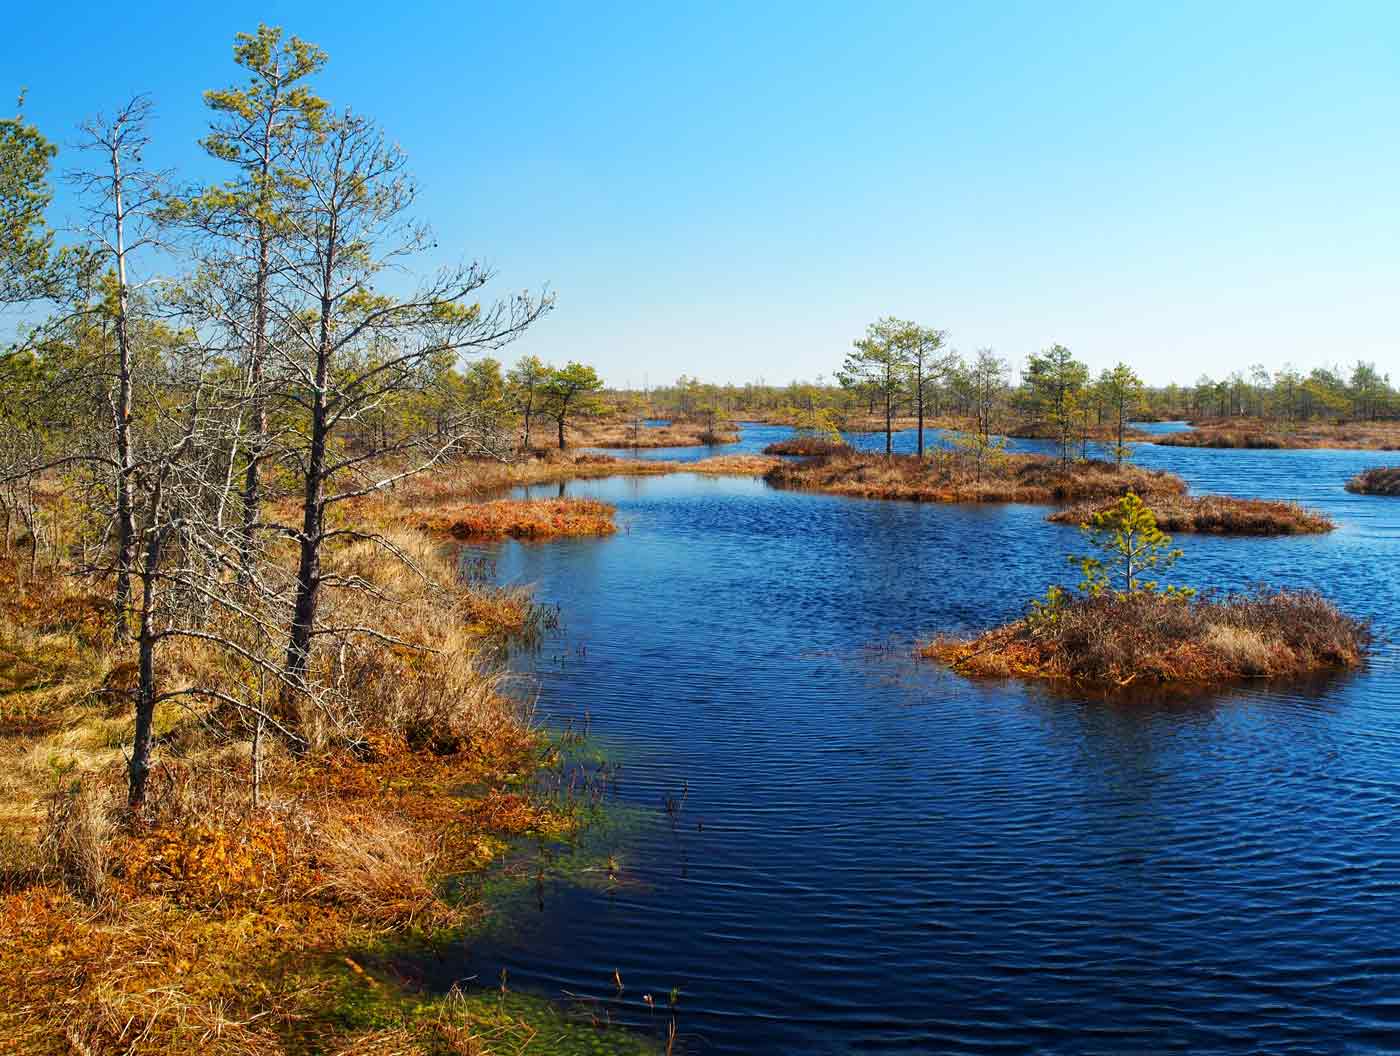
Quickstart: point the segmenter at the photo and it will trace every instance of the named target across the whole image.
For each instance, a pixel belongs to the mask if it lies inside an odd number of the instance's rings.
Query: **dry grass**
[[[770,444],[764,448],[764,454],[790,456],[826,456],[845,453],[851,450],[845,442],[831,440],[822,436],[803,435]]]
[[[774,486],[827,492],[862,497],[944,502],[1003,502],[1048,503],[1115,497],[1133,490],[1144,498],[1185,493],[1185,483],[1173,474],[1127,466],[1118,469],[1111,464],[1097,461],[1071,463],[1067,468],[1046,456],[1012,455],[987,463],[979,477],[970,459],[941,451],[932,458],[849,453],[775,466],[764,478]]]
[[[1235,449],[1309,449],[1316,448],[1400,450],[1400,421],[1354,421],[1316,420],[1293,422],[1244,418],[1206,419],[1193,422],[1191,430],[1154,437],[1154,442],[1168,446],[1203,447]]]
[[[110,647],[109,609],[66,574],[29,576],[23,553],[0,560],[0,922],[0,1047],[22,1052],[279,1054],[364,1049],[342,1017],[345,984],[371,995],[389,990],[355,961],[366,944],[460,922],[480,910],[444,893],[446,880],[480,872],[522,830],[566,836],[576,824],[572,814],[515,789],[545,759],[545,747],[520,702],[504,692],[493,635],[525,622],[529,599],[519,592],[470,591],[458,585],[453,558],[428,537],[399,528],[390,542],[413,559],[415,572],[364,540],[336,547],[326,558],[329,572],[370,583],[376,595],[332,591],[326,616],[337,623],[385,625],[418,649],[362,640],[316,662],[312,675],[332,689],[325,706],[301,716],[310,747],[295,757],[272,738],[265,739],[260,805],[252,805],[248,731],[228,708],[163,704],[155,716],[160,745],[145,812],[125,818],[125,751],[131,740],[131,663]],[[238,671],[201,642],[176,641],[159,656],[161,686],[204,685],[245,692]],[[345,512],[401,524],[403,508],[381,497]],[[436,1034],[417,1032],[408,1053],[433,1053]],[[487,1033],[480,1053],[538,1051],[539,1046],[501,1049]]]
[[[1164,531],[1232,535],[1268,536],[1325,533],[1335,529],[1335,523],[1326,515],[1295,503],[1258,500],[1207,495],[1198,497],[1164,496],[1149,503],[1158,527]],[[1053,513],[1047,519],[1052,522],[1079,525],[1088,524],[1094,514],[1107,509],[1109,504],[1098,502],[1079,504]]]
[[[1378,467],[1366,470],[1356,475],[1347,482],[1346,489],[1351,492],[1361,494],[1387,496],[1400,496],[1400,466],[1395,467]]]
[[[431,517],[421,525],[425,530],[449,534],[458,539],[539,539],[559,537],[609,535],[616,531],[614,520],[615,508],[608,504],[588,499],[559,498],[547,500],[515,500],[505,499],[481,503]]]
[[[1276,590],[1223,598],[1186,601],[1150,593],[1074,597],[1052,620],[1017,621],[969,640],[939,638],[923,646],[919,652],[969,676],[1041,679],[1100,689],[1140,686],[1204,686],[1248,678],[1296,677],[1313,672],[1354,668],[1361,664],[1372,640],[1368,625],[1345,615],[1320,595],[1305,591]]]
[[[734,443],[739,440],[739,433],[728,423],[719,423],[712,432],[704,422],[677,420],[666,426],[644,426],[635,431],[629,422],[616,420],[600,421],[581,421],[570,434],[570,445],[599,448],[640,449],[705,446]]]

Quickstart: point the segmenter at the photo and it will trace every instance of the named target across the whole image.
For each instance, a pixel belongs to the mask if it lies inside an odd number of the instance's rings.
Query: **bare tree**
[[[114,637],[119,642],[128,639],[131,573],[136,537],[132,488],[137,457],[133,432],[133,378],[135,355],[131,322],[130,263],[133,255],[158,244],[155,215],[162,200],[166,174],[142,167],[142,153],[150,141],[147,130],[152,108],[149,99],[137,95],[109,118],[101,115],[82,125],[80,149],[96,154],[100,160],[92,170],[70,172],[68,180],[85,199],[86,222],[80,230],[111,269],[98,309],[110,317],[114,352],[109,370],[111,386],[108,400],[114,445],[115,535],[114,576]]]
[[[406,217],[416,195],[401,152],[370,121],[348,112],[326,122],[323,136],[301,143],[291,162],[298,193],[285,212],[289,237],[276,245],[269,301],[277,337],[269,342],[272,399],[296,428],[287,430],[276,447],[277,458],[297,472],[301,515],[296,523],[265,525],[293,540],[298,553],[294,608],[285,657],[284,681],[309,692],[308,671],[314,640],[324,634],[366,634],[394,640],[376,628],[321,626],[318,622],[323,587],[356,587],[323,569],[325,547],[337,540],[374,540],[397,560],[407,557],[373,531],[328,525],[327,513],[334,505],[376,492],[463,449],[505,458],[514,444],[467,406],[441,428],[376,444],[374,430],[356,428],[396,394],[424,390],[447,357],[504,346],[551,308],[551,297],[522,294],[484,308],[475,298],[492,273],[478,264],[445,269],[407,295],[394,295],[378,287],[412,256],[430,247],[429,231]],[[282,692],[279,704],[284,721],[296,721],[294,695]]]

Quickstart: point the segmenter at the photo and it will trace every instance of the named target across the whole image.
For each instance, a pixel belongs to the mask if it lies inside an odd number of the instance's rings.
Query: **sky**
[[[683,373],[718,382],[830,378],[868,322],[889,314],[945,329],[963,353],[991,346],[1013,363],[1057,341],[1099,370],[1122,359],[1154,384],[1290,363],[1303,369],[1365,359],[1400,377],[1400,333],[1394,323],[1400,265],[1400,6],[1393,3],[815,3],[389,3],[140,4],[107,11],[57,0],[17,5],[0,40],[0,96],[27,88],[26,116],[63,147],[81,120],[145,91],[158,107],[151,158],[193,181],[227,176],[195,146],[207,120],[200,93],[242,80],[230,56],[234,34],[267,22],[323,46],[331,60],[316,88],[334,104],[372,116],[407,150],[441,259],[488,261],[499,294],[548,286],[557,309],[506,354],[591,362],[612,385],[666,384]],[[54,204],[59,224],[72,204],[65,192]],[[59,171],[78,160],[63,149]]]

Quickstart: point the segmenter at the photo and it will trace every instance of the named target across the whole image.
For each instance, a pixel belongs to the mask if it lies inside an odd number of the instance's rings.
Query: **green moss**
[[[534,996],[492,989],[456,990],[441,996],[426,996],[405,991],[367,974],[343,974],[327,996],[327,1008],[319,1017],[314,1035],[343,1047],[362,1036],[385,1031],[400,1031],[425,1056],[463,1052],[459,1039],[472,1037],[485,1053],[518,1056],[588,1056],[592,1054],[615,1054],[619,1056],[648,1056],[661,1051],[661,1046],[653,1040],[619,1028],[597,1026],[587,1016],[576,1016],[552,1002]]]

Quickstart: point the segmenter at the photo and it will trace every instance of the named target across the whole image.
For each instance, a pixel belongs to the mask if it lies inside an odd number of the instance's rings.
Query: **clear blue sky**
[[[1400,127],[1400,4],[797,3],[675,4],[347,3],[146,3],[111,14],[61,1],[17,4],[0,39],[0,92],[29,87],[28,116],[63,143],[79,119],[143,90],[159,105],[159,157],[192,177],[217,173],[193,146],[204,121],[200,91],[239,79],[230,55],[233,34],[266,20],[323,46],[332,57],[321,94],[378,118],[409,152],[443,250],[496,264],[501,290],[550,284],[559,309],[514,350],[593,362],[613,384],[668,381],[684,370],[714,381],[828,376],[868,321],[890,313],[946,328],[964,352],[989,344],[1015,362],[1057,340],[1099,368],[1124,358],[1154,383],[1287,360],[1303,368],[1365,358],[1400,376]]]

